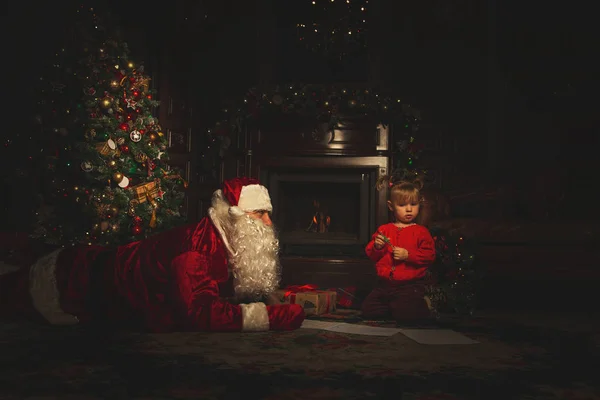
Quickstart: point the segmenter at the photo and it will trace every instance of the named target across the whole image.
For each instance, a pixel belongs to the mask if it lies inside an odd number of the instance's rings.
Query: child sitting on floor
[[[418,182],[392,182],[390,177],[384,177],[390,184],[384,185],[390,189],[388,208],[393,214],[395,221],[379,227],[366,247],[366,254],[374,261],[378,277],[378,285],[365,299],[362,306],[363,319],[385,319],[391,317],[399,323],[417,323],[426,322],[431,314],[425,299],[425,277],[428,267],[434,262],[436,254],[434,241],[428,229],[418,223],[422,184]]]

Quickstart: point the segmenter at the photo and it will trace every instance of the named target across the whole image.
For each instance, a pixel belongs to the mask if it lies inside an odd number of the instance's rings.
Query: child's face
[[[392,203],[391,201],[388,201],[388,207],[393,213],[396,221],[407,224],[414,222],[419,212],[419,201],[404,201],[396,203]]]

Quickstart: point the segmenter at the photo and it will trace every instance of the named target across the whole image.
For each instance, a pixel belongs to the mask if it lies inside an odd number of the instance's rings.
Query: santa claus
[[[304,312],[299,305],[264,304],[280,282],[279,245],[270,216],[272,209],[269,193],[257,180],[249,178],[236,178],[223,183],[223,189],[214,193],[209,215],[197,223],[176,228],[137,242],[115,248],[95,246],[78,246],[56,250],[33,262],[31,266],[0,276],[0,308],[22,314],[30,309],[52,324],[72,324],[90,322],[121,325],[135,325],[154,332],[164,332],[176,330],[205,331],[247,331],[290,330],[299,328],[304,319]]]

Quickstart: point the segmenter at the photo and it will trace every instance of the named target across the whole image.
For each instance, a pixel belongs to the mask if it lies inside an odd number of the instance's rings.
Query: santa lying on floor
[[[198,331],[246,331],[291,330],[299,328],[305,318],[302,308],[294,304],[264,304],[279,284],[280,268],[278,255],[279,245],[269,214],[272,210],[269,192],[255,179],[237,178],[225,182],[222,189],[215,192],[209,215],[199,222],[170,230],[144,240],[115,248],[84,245],[58,249],[13,272],[0,275],[0,315],[11,316],[39,315],[52,324],[96,323],[107,325],[139,327],[154,332],[165,332],[177,330]],[[4,249],[15,245],[15,235],[7,235],[1,244]],[[21,251],[29,251],[27,244],[21,243]]]

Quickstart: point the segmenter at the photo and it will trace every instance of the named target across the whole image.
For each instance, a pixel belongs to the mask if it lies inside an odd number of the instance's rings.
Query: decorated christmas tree
[[[58,51],[51,73],[43,79],[39,114],[36,118],[39,125],[43,152],[39,159],[43,172],[40,182],[40,205],[35,235],[51,243],[66,245],[78,243],[99,244],[120,244],[134,241],[183,223],[179,210],[187,184],[168,163],[167,140],[155,115],[158,104],[143,66],[131,59],[128,46],[104,27],[93,9],[79,9],[78,21],[64,47]]]

